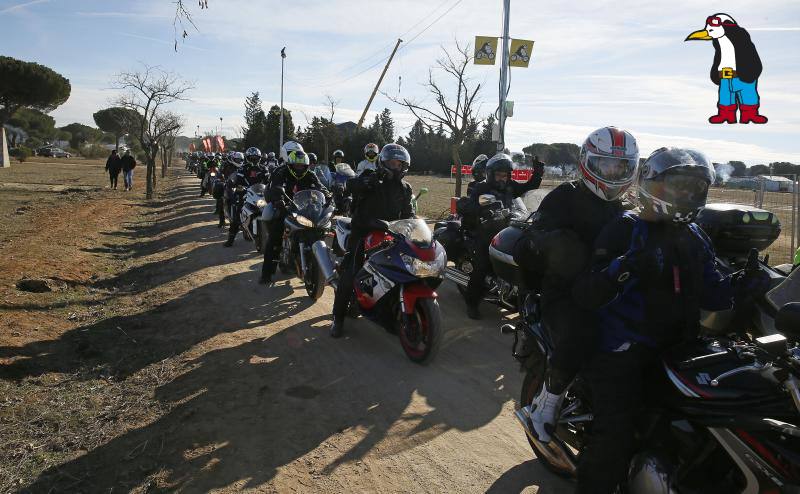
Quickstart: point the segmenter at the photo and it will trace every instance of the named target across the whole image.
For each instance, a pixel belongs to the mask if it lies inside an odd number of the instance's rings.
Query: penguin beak
[[[709,34],[707,30],[703,29],[704,30],[699,30],[692,33],[685,39],[685,41],[694,40],[711,40],[713,39]]]

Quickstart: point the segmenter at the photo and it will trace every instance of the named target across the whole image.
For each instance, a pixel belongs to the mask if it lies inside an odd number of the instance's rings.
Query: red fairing
[[[372,298],[361,290],[357,282],[354,287],[354,291],[358,302],[360,306],[366,309],[370,309],[374,307],[376,303]]]
[[[411,248],[412,252],[414,252],[415,256],[422,261],[427,262],[434,261],[436,253],[435,244],[431,245],[431,247],[425,248],[416,246],[413,242],[406,241],[407,245]]]
[[[392,238],[389,233],[378,230],[374,230],[367,235],[364,240],[364,246],[367,251],[371,250],[381,245],[381,243],[388,239]]]
[[[423,283],[418,283],[410,284],[404,286],[403,291],[404,312],[407,314],[414,314],[414,309],[417,299],[422,298],[431,298],[435,299],[438,298],[438,294],[431,288]]]

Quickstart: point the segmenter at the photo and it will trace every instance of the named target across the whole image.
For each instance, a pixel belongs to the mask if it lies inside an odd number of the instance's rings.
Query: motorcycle
[[[782,333],[752,339],[745,337],[703,337],[670,349],[647,377],[649,382],[644,412],[637,422],[638,451],[631,461],[625,492],[633,494],[692,492],[746,493],[773,492],[796,492],[800,487],[800,428],[796,426],[800,407],[800,302],[791,302],[782,306],[774,317],[776,329]],[[505,325],[502,332],[515,334],[513,353],[526,373],[516,417],[522,425],[531,448],[551,472],[568,477],[575,476],[577,462],[593,423],[591,393],[580,375],[570,386],[559,414],[559,422],[552,441],[546,444],[539,442],[529,429],[530,402],[539,389],[552,353],[551,335],[538,316],[537,305],[531,295],[526,301],[520,323],[515,326]]]
[[[800,271],[795,270],[782,278],[772,276],[771,290],[754,301],[754,310],[733,336],[720,334],[731,319],[707,315],[701,322],[705,332],[697,339],[668,350],[649,375],[645,411],[637,422],[638,449],[630,465],[627,483],[622,492],[633,494],[691,492],[796,492],[800,487],[800,431],[796,425],[800,406],[800,309]],[[566,477],[575,476],[577,462],[593,423],[591,392],[580,374],[571,384],[559,412],[559,423],[551,443],[540,443],[527,427],[530,404],[550,363],[553,347],[550,331],[541,318],[538,295],[530,293],[520,308],[520,317],[515,325],[504,325],[501,332],[515,335],[512,351],[525,373],[517,415],[532,449],[549,470]],[[766,249],[776,237],[776,224],[763,210],[748,211],[765,220],[760,229],[739,228],[749,223],[738,210],[735,222],[717,212],[740,207],[708,205],[706,214],[698,217],[717,248],[717,264],[721,267],[777,271],[758,258],[758,249]],[[491,260],[507,263],[500,275],[513,278],[520,276],[511,256],[512,241],[492,242],[500,254]],[[498,234],[510,239],[514,232],[509,228]]]
[[[349,195],[345,194],[345,187],[347,180],[356,176],[350,165],[343,163],[335,164],[335,172],[332,173],[328,167],[324,165],[319,165],[313,169],[320,181],[333,195],[336,215],[347,216],[350,214],[350,207],[352,203],[352,199]]]
[[[376,222],[375,227],[364,239],[365,263],[354,278],[354,298],[351,302],[351,307],[392,333],[398,333],[402,348],[409,359],[418,363],[428,363],[437,352],[440,345],[442,333],[441,313],[435,290],[442,282],[447,259],[444,249],[433,237],[431,230],[423,219],[406,219],[390,222]],[[336,241],[340,251],[345,252],[350,230],[350,218],[338,217],[336,221]],[[333,267],[328,252],[315,251],[320,265],[327,265],[332,286],[337,289]]]
[[[504,208],[501,202],[492,195],[486,194],[478,198],[481,211],[476,224],[468,223],[462,211],[467,198],[460,199],[456,207],[456,212],[451,219],[436,223],[434,236],[445,248],[448,259],[453,262],[453,266],[448,266],[445,272],[445,277],[456,284],[458,291],[464,294],[474,268],[475,251],[479,248],[488,248],[484,245],[478,245],[478,230],[497,231],[510,224],[521,232],[521,227],[513,225],[524,224],[530,214],[521,198],[516,198],[510,208]],[[499,276],[495,272],[486,277],[487,293],[485,300],[509,310],[516,310],[519,288],[519,284]],[[490,256],[497,253],[493,245],[489,245]]]
[[[220,167],[218,161],[213,161],[209,164],[204,176],[202,180],[202,185],[206,192],[207,193],[213,195],[214,191],[215,184],[221,179]]]
[[[288,205],[287,215],[284,221],[284,230],[282,251],[278,266],[282,273],[292,273],[302,280],[308,295],[314,301],[318,300],[323,294],[328,277],[333,275],[325,239],[330,231],[334,205],[326,205],[326,199],[323,193],[318,190],[304,190],[295,193],[293,198],[285,197]],[[325,264],[318,263],[317,258],[328,259]]]
[[[263,183],[257,183],[246,188],[240,185],[236,187],[237,206],[237,210],[239,214],[239,227],[242,232],[245,239],[253,242],[257,252],[262,252],[265,245],[265,231],[259,223],[262,213],[263,208],[267,205],[264,195],[266,187]]]

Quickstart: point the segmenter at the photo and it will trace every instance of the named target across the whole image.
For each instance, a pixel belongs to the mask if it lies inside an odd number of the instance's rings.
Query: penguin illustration
[[[727,123],[732,124],[737,123],[736,118],[737,105],[740,112],[739,123],[748,123],[763,124],[768,122],[767,117],[759,114],[760,99],[757,90],[757,83],[762,71],[762,63],[748,32],[743,28],[728,14],[718,13],[707,18],[705,29],[693,32],[684,40],[711,40],[715,49],[715,54],[710,73],[711,80],[719,87],[718,114],[710,117],[709,122],[713,124]]]

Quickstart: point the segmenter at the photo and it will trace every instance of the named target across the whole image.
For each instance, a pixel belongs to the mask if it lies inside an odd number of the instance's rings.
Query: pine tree
[[[259,92],[254,92],[245,99],[245,117],[246,127],[242,130],[245,135],[248,129],[253,126],[258,112],[263,113]]]
[[[387,142],[393,142],[395,134],[395,127],[394,122],[391,115],[391,111],[386,107],[380,114],[379,118],[379,122],[381,133],[386,141]]]

